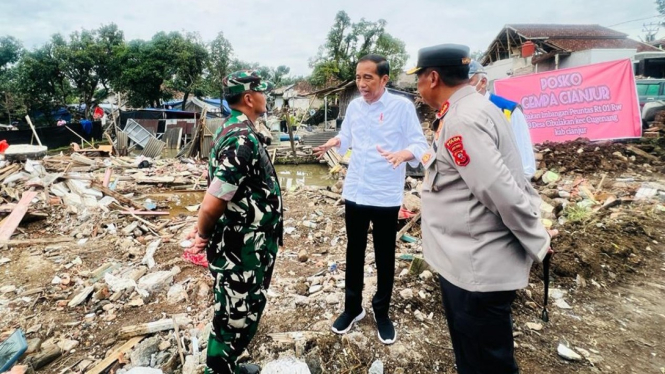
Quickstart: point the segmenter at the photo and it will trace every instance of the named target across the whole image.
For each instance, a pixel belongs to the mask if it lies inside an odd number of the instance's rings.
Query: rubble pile
[[[184,237],[195,221],[196,201],[184,209],[174,209],[182,194],[205,189],[205,164],[186,159],[170,160],[83,156],[74,154],[49,157],[43,160],[0,164],[0,213],[9,217],[17,206],[25,206],[25,215],[11,237],[0,244],[0,342],[19,327],[26,335],[30,348],[20,362],[45,372],[198,373],[202,369],[213,310],[212,280],[207,269],[183,259]],[[595,368],[617,367],[612,346],[601,339],[624,339],[615,325],[631,334],[627,316],[608,317],[610,304],[594,304],[614,287],[643,275],[665,271],[662,251],[665,196],[662,149],[650,140],[639,143],[591,143],[584,141],[544,145],[538,148],[538,173],[532,182],[543,198],[541,209],[545,225],[561,232],[553,241],[554,253],[549,324],[539,320],[543,290],[540,266],[534,267],[528,288],[519,292],[514,311],[517,358],[524,372],[561,373]],[[330,160],[339,183],[328,188],[300,186],[284,193],[285,219],[285,246],[280,250],[259,332],[242,359],[260,363],[266,372],[316,373],[331,372],[415,373],[452,372],[453,357],[441,304],[438,277],[422,259],[422,242],[419,224],[421,180],[407,177],[397,248],[392,314],[400,338],[390,347],[379,343],[371,315],[342,338],[329,332],[332,321],[343,310],[346,237],[342,196],[344,167],[340,159]],[[369,315],[377,278],[370,234],[365,266],[364,305]],[[611,299],[618,305],[635,305],[649,314],[650,306],[632,298]],[[641,335],[642,341],[655,345],[657,335]],[[28,191],[35,194],[27,203],[20,200]],[[156,199],[155,194],[167,195],[166,200]],[[647,281],[659,285],[658,277]],[[646,344],[634,349],[651,349]]]

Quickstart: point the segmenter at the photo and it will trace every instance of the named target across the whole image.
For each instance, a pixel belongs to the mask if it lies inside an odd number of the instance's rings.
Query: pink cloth
[[[183,252],[182,258],[184,259],[184,260],[199,266],[208,267],[208,263],[207,258],[205,251],[196,254],[192,254],[188,252]]]

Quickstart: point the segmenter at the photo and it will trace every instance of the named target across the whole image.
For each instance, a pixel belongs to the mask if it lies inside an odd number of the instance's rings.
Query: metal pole
[[[327,115],[328,103],[327,99],[328,95],[324,96],[324,131],[326,130],[327,124]]]

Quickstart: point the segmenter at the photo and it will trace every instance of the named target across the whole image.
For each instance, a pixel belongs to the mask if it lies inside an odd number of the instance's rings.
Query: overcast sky
[[[485,50],[504,25],[512,23],[557,23],[596,24],[611,26],[635,39],[643,35],[643,23],[656,22],[659,18],[643,19],[658,15],[654,0],[560,0],[556,1],[492,0],[451,1],[447,0],[254,0],[229,1],[225,0],[108,0],[86,1],[62,0],[0,0],[0,35],[11,35],[18,38],[30,49],[43,44],[55,33],[67,35],[75,30],[98,28],[101,24],[115,23],[124,31],[125,39],[149,39],[158,31],[197,31],[205,41],[211,41],[221,30],[232,44],[237,58],[269,66],[288,65],[294,75],[305,75],[309,73],[308,59],[316,54],[332,24],[337,11],[345,10],[354,22],[363,17],[374,22],[381,18],[387,20],[387,31],[405,42],[410,56],[409,66],[415,63],[418,48],[450,42],[469,45],[472,50]],[[665,29],[658,36],[665,36]]]

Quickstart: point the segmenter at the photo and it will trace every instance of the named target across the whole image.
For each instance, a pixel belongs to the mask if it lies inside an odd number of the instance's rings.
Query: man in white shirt
[[[528,124],[520,106],[516,103],[500,96],[491,93],[487,90],[488,82],[486,72],[481,64],[474,60],[470,63],[469,75],[470,85],[474,86],[479,93],[483,95],[500,109],[509,120],[515,136],[516,144],[520,154],[523,166],[524,174],[527,179],[531,179],[535,173],[536,169],[535,159]]]
[[[359,60],[356,70],[356,83],[361,95],[349,104],[339,135],[314,150],[319,157],[333,147],[342,155],[350,148],[353,150],[343,190],[347,236],[345,310],[332,325],[332,331],[339,334],[347,333],[354,324],[365,316],[365,311],[362,307],[362,292],[364,276],[364,262],[369,224],[374,224],[372,232],[377,270],[377,291],[372,301],[379,339],[385,344],[395,343],[397,335],[389,316],[389,309],[394,280],[395,252],[398,213],[402,203],[406,168],[404,161],[417,168],[420,158],[428,148],[413,103],[402,97],[389,93],[385,86],[389,80],[390,68],[386,58],[376,55],[368,55]]]

